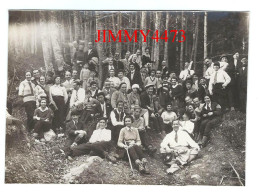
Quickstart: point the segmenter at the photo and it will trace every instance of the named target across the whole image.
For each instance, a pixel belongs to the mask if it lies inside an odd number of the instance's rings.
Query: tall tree
[[[208,57],[207,56],[207,12],[205,12],[204,17],[204,58]]]
[[[135,30],[139,29],[138,28],[138,17],[137,12],[133,13],[135,14]],[[135,41],[133,44],[133,51],[131,52],[135,53],[137,48],[135,47],[137,47]]]
[[[194,57],[193,61],[194,65],[194,69],[196,72],[197,62],[197,55],[198,43],[198,39],[199,25],[199,15],[198,13],[196,20],[196,29],[195,38],[194,53]]]
[[[46,17],[46,11],[40,11],[40,21],[41,35],[41,39],[43,55],[46,71],[54,71],[52,60],[52,51],[50,39],[49,34],[48,25]]]
[[[75,39],[77,42],[80,38],[80,24],[79,11],[73,11],[74,21],[74,25],[75,35]]]
[[[166,65],[168,68],[168,42],[165,42],[164,51],[164,61],[166,61]],[[167,32],[168,35],[169,33],[169,22],[170,16],[169,12],[166,12],[166,22],[165,29]]]
[[[101,87],[102,83],[103,74],[102,61],[104,60],[104,56],[105,58],[103,47],[104,49],[104,43],[101,41],[100,41],[96,43],[97,50],[99,55],[99,64],[98,68],[99,78],[99,87]],[[103,30],[103,23],[100,18],[101,18],[100,16],[100,12],[98,11],[95,12],[96,18],[96,31],[97,29],[99,30]],[[100,39],[103,40],[103,35],[101,32]]]
[[[154,64],[154,69],[157,69],[159,65],[159,43],[158,38],[155,42],[154,49],[154,59],[155,63]],[[158,30],[158,32],[160,28],[161,16],[161,12],[156,12],[155,25],[155,30]],[[158,35],[159,37],[159,34]]]
[[[57,21],[57,12],[55,11],[50,11],[50,32],[51,42],[53,50],[54,57],[55,59],[55,63],[57,66],[57,70],[59,71],[63,71],[64,65],[64,59],[62,53],[62,51],[59,39],[59,25]]]
[[[183,56],[184,48],[184,42],[181,42],[180,45],[180,69],[183,70],[184,68]],[[184,16],[182,11],[181,16],[181,29],[184,29]]]
[[[147,25],[146,16],[147,12],[146,11],[142,11],[141,14],[141,31],[142,29],[144,33],[147,33]],[[145,53],[145,49],[147,46],[147,42],[144,42],[144,38],[142,35],[142,51],[143,55]]]
[[[117,31],[114,33],[117,33],[120,29],[121,31],[122,19],[121,12],[118,12],[117,21]],[[116,50],[120,55],[121,57],[121,41],[120,43],[117,39],[116,42]]]

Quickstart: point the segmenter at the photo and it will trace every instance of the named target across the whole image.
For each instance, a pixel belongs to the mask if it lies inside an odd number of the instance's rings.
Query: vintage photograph
[[[203,11],[141,10],[137,11],[121,10],[9,10],[8,43],[8,68],[6,120],[5,183],[104,184],[163,185],[179,186],[194,185],[227,186],[245,186],[246,172],[246,117],[249,29],[249,12],[241,11],[217,11],[211,10]]]

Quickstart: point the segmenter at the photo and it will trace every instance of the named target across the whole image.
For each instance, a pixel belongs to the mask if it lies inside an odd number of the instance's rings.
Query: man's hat
[[[220,60],[224,57],[228,58],[229,57],[225,54],[223,54],[220,56]]]

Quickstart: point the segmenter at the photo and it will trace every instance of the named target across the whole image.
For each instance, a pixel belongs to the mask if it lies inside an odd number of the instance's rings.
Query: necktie
[[[176,130],[175,135],[175,141],[177,144],[178,140],[178,135]]]
[[[218,83],[217,82],[217,77],[218,71],[216,71],[215,74],[214,80],[214,84]]]
[[[76,95],[75,102],[79,101],[78,100],[78,91],[76,91]]]
[[[29,80],[28,82],[31,92],[31,94],[34,95],[34,94],[31,82]]]

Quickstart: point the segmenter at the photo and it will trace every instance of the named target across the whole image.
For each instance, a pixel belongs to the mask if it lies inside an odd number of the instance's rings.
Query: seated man
[[[210,133],[210,132],[216,125],[220,124],[221,120],[221,106],[217,103],[215,102],[211,102],[211,100],[209,96],[205,96],[204,99],[204,101],[205,103],[201,112],[201,117],[200,132],[202,140],[199,141],[199,144],[203,147],[205,147],[209,139]]]
[[[92,135],[87,143],[84,143],[80,145],[75,146],[71,148],[72,152],[71,151],[71,156],[78,156],[91,153],[89,152],[91,151],[95,152],[94,153],[102,158],[106,158],[111,161],[114,162],[116,162],[116,160],[113,156],[109,155],[109,152],[112,146],[111,139],[111,130],[107,129],[106,130],[107,124],[107,119],[105,118],[100,118],[98,124],[98,129],[94,130]]]
[[[199,150],[199,146],[190,136],[186,131],[184,131],[180,128],[179,121],[178,122],[177,120],[173,122],[173,131],[170,133],[166,135],[161,144],[160,152],[163,154],[165,163],[171,167],[167,170],[168,175],[169,174],[173,174],[173,173],[181,168],[181,166],[185,165],[194,159],[197,155]]]
[[[75,146],[86,142],[86,134],[87,134],[85,130],[83,130],[83,125],[82,123],[78,121],[79,115],[78,111],[72,111],[71,114],[71,118],[73,119],[66,124],[67,138],[65,142],[64,151],[66,154],[66,156],[70,156],[71,152],[71,148]]]
[[[156,152],[158,150],[156,149],[155,149],[151,143],[151,141],[147,134],[146,130],[144,125],[145,125],[144,119],[145,118],[141,117],[141,109],[137,104],[135,107],[134,105],[134,109],[133,116],[132,114],[133,120],[132,127],[134,127],[138,129],[142,145],[145,147],[148,152],[148,153],[152,154]]]

